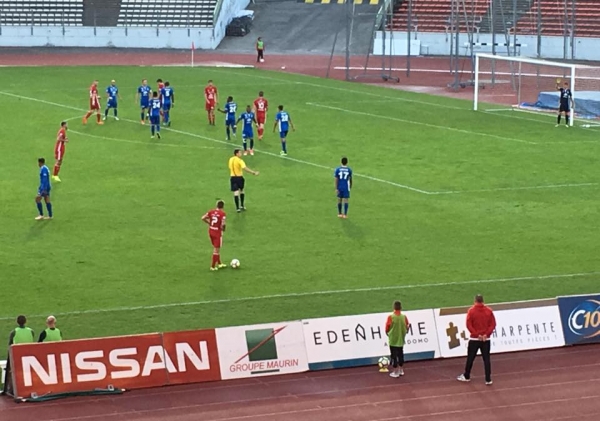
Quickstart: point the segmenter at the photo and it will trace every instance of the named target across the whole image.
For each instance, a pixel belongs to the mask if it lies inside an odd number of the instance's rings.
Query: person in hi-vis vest
[[[46,320],[47,328],[41,332],[39,337],[38,342],[53,342],[62,340],[62,334],[60,330],[56,326],[56,318],[51,315]]]
[[[257,56],[257,62],[263,63],[264,61],[264,42],[260,36],[257,40],[256,44]]]
[[[27,320],[24,315],[19,315],[17,318],[17,327],[10,333],[9,340],[9,350],[12,345],[31,343],[35,342],[34,335],[34,331],[30,328],[26,326]],[[2,393],[5,394],[12,394],[12,389],[10,379],[10,354],[8,355],[5,371],[6,375],[6,379]]]

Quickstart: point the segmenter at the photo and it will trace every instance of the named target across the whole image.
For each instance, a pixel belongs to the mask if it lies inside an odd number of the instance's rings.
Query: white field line
[[[535,145],[538,143],[519,139],[506,137],[490,134],[455,128],[410,120],[402,119],[394,117],[358,111],[351,110],[339,107],[330,106],[316,103],[308,102],[306,104],[311,106],[333,110],[352,114],[365,116],[416,125],[443,130],[451,131],[465,134],[474,135],[506,141]]]
[[[559,184],[547,186],[537,186],[506,188],[497,188],[468,191],[429,191],[367,175],[358,173],[354,173],[355,176],[388,185],[426,195],[459,194],[469,193],[520,190],[527,190],[549,188],[569,188],[590,185],[595,185],[598,183],[586,183],[578,185],[572,184]],[[58,103],[14,94],[0,91],[0,94],[8,96],[32,101],[54,106],[81,111],[87,111],[84,109],[70,106]],[[224,141],[192,133],[166,127],[162,130],[167,130],[172,132],[213,142],[225,145],[239,146],[235,143]],[[311,162],[289,157],[285,157],[284,159],[292,161],[301,164],[332,171],[334,168]],[[257,150],[256,151],[273,157],[282,158],[277,154],[266,151]],[[138,141],[129,141],[124,139],[108,138],[103,139],[132,143]],[[161,144],[165,146],[182,147],[192,147],[192,146],[169,144]],[[138,122],[133,120],[121,118],[120,121],[124,121],[129,123],[138,124]],[[337,107],[330,107],[324,106],[322,107],[337,109]],[[138,142],[141,144],[149,144],[145,142]],[[383,117],[372,114],[372,116]],[[80,117],[74,117],[70,119],[75,119]],[[338,110],[346,111],[343,108]],[[421,124],[427,125],[426,122]],[[388,118],[394,119],[392,116]],[[76,132],[72,129],[71,132]]]
[[[570,183],[566,184],[545,185],[535,186],[511,187],[503,188],[481,189],[469,190],[449,191],[445,191],[433,192],[430,194],[437,195],[450,195],[455,194],[478,193],[491,192],[512,191],[525,190],[548,189],[573,188],[577,187],[581,187],[598,186],[600,183]]]
[[[246,297],[241,297],[173,303],[109,308],[103,309],[94,309],[63,312],[56,313],[63,316],[77,315],[98,314],[142,310],[163,309],[177,307],[222,304],[268,300],[318,296],[329,295],[359,293],[385,291],[396,291],[423,288],[436,288],[461,285],[486,284],[493,284],[515,282],[527,282],[545,280],[560,280],[594,276],[600,276],[600,271],[595,271],[591,272],[530,276],[473,280],[467,280],[452,282],[440,282],[434,283],[371,287],[346,289],[288,293]],[[1,316],[0,321],[13,320],[15,316]],[[30,316],[28,317],[45,317],[47,313]]]
[[[406,185],[358,173],[354,173],[354,176],[390,185],[422,194],[428,195],[432,194],[431,192]],[[49,101],[39,99],[0,91],[0,94],[12,97],[64,108],[80,111],[87,111],[84,109],[70,106]],[[271,152],[255,149],[255,151],[263,154],[281,159],[285,159],[290,161],[331,171],[335,168],[311,162],[289,157],[282,158],[280,155]],[[239,146],[237,143],[227,142],[193,133],[165,127],[164,130],[205,140],[225,145]],[[120,121],[138,124],[138,122],[130,119],[121,118]]]
[[[170,147],[184,148],[201,149],[223,149],[215,146],[207,146],[191,145],[181,144],[159,143],[160,139],[153,143],[149,141],[148,142],[137,140],[133,140],[100,136],[77,131],[72,129],[68,129],[70,133],[74,133],[80,135],[103,140],[107,140],[116,142],[136,144],[151,146]]]
[[[178,85],[172,84],[172,87],[178,90],[181,89],[195,88],[200,91],[204,89],[204,86],[200,84],[194,85]],[[119,86],[117,82],[120,93],[131,91],[131,97],[132,99],[138,87],[139,86]],[[42,93],[47,92],[55,92],[57,89],[32,89],[23,85],[23,89],[27,89],[28,92]],[[85,87],[81,88],[70,88],[60,89],[64,92],[89,92],[88,88]],[[238,87],[240,84],[235,84],[219,83],[219,89],[228,88]],[[8,90],[4,93],[18,94],[15,92],[11,92],[12,89],[22,89],[18,85],[9,85]],[[276,85],[280,86],[289,85],[289,82],[280,81],[269,84],[273,86]],[[99,93],[104,96],[103,91],[99,86]],[[123,97],[128,98],[127,92]],[[129,99],[124,99],[121,101],[129,101]],[[152,88],[154,86],[150,84]]]
[[[390,96],[346,88],[324,85],[315,83],[296,81],[287,81],[286,83],[313,87],[323,89],[332,90],[360,95],[367,97],[371,97],[382,98],[407,103],[419,104],[448,109],[467,111],[472,111],[472,108],[468,107],[460,107],[418,100],[402,97]],[[270,76],[254,74],[249,72],[244,73],[242,72],[231,71],[227,69],[223,69],[224,72],[237,75],[254,77],[254,78],[280,82],[286,80]],[[322,78],[305,75],[304,76],[322,81]]]

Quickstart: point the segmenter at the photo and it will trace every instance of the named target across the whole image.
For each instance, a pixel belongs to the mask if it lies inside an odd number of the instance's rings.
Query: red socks
[[[216,267],[220,262],[220,255],[218,254],[213,253],[212,258],[212,267]]]
[[[85,115],[85,119],[88,119],[93,113],[94,112],[90,111]]]
[[[259,138],[262,138],[264,132],[264,128],[260,127],[259,127],[257,131],[258,131],[258,134]]]
[[[101,121],[101,114],[99,113],[95,114],[97,115],[97,122],[100,123]]]
[[[53,169],[53,176],[58,176],[60,170],[60,166],[57,164],[56,163]]]

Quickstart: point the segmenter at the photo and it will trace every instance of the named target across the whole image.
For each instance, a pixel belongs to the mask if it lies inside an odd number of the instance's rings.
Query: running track
[[[45,403],[17,404],[7,399],[0,400],[0,421],[106,421],[231,421],[235,420],[262,421],[394,421],[430,420],[435,421],[519,421],[546,421],[595,419],[600,411],[600,345],[586,346],[492,356],[494,385],[486,386],[482,379],[482,361],[477,359],[471,383],[459,383],[454,379],[461,371],[465,359],[453,359],[407,363],[405,377],[395,380],[373,367],[315,372],[303,374],[132,391],[116,396],[73,398]]]

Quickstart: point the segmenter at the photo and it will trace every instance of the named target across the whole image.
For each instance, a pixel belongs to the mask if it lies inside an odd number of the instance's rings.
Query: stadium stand
[[[561,36],[565,34],[565,24],[570,35],[571,23],[567,17],[571,15],[571,10],[569,5],[566,15],[564,2],[553,0],[516,0],[516,10],[517,34],[537,35],[537,28],[538,10],[541,9],[542,35],[554,35]],[[460,23],[461,30],[465,31],[467,22],[475,33],[489,33],[493,30],[497,33],[514,33],[515,28],[514,3],[510,1],[474,0],[465,2],[465,7],[461,9]],[[413,15],[411,32],[448,32],[454,30],[451,20],[451,12],[452,0],[419,0],[413,2]],[[576,5],[575,35],[582,37],[600,37],[600,8],[597,0],[577,0]],[[403,31],[407,30],[408,1],[402,1],[395,9],[393,21],[389,27],[394,30]]]
[[[452,30],[451,15],[452,0],[422,0],[413,2],[413,8],[412,31],[431,32],[447,32]],[[461,29],[466,29],[467,23],[474,28],[474,32],[478,32],[483,17],[489,8],[491,0],[474,0],[464,8],[461,7],[460,16]],[[391,26],[395,30],[401,31],[406,30],[408,22],[408,1],[402,1],[396,8]]]
[[[569,36],[572,26],[570,5],[566,12],[564,3],[553,0],[536,0],[523,20],[519,22],[517,33],[522,34],[537,34],[537,24],[538,14],[541,9],[541,29],[542,35],[554,36],[563,36],[566,32]],[[600,37],[600,11],[597,0],[579,0],[576,2],[575,25],[575,35],[581,37]]]
[[[213,27],[213,14],[218,0],[122,0],[117,26],[154,26],[169,27]]]
[[[29,26],[82,26],[84,5],[83,0],[0,0],[0,25]]]

